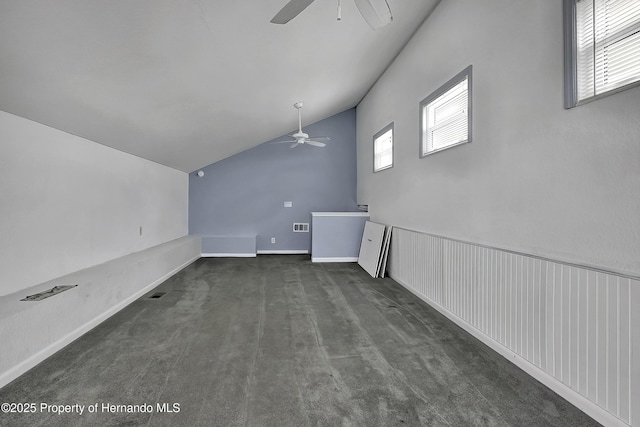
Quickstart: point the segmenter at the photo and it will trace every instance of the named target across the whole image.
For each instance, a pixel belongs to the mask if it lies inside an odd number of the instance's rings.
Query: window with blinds
[[[421,156],[425,156],[434,152],[471,141],[470,125],[471,109],[471,65],[420,103],[421,125]]]
[[[571,0],[569,13],[574,21],[569,23],[573,34],[566,34],[572,39],[574,60],[572,65],[574,100],[569,107],[610,92],[619,90],[640,81],[640,0]]]
[[[393,121],[373,136],[374,146],[374,172],[376,172],[393,167]]]

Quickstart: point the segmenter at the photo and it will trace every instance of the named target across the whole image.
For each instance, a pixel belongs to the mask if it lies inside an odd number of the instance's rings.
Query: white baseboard
[[[146,286],[81,326],[64,336],[60,339],[39,351],[0,375],[0,388],[8,384],[72,342],[100,324],[172,276],[192,263],[200,257],[196,256],[162,276]]]
[[[310,252],[307,250],[259,250],[258,249],[257,254],[307,254]]]
[[[311,259],[313,263],[314,262],[318,262],[320,263],[324,262],[337,263],[344,262],[349,263],[356,262],[358,261],[358,257],[313,257],[313,255]]]
[[[495,351],[556,393],[601,424],[608,427],[629,427],[629,425],[589,400],[536,366],[485,334],[473,326],[428,298],[418,293],[408,285],[391,276],[391,278],[422,300]]]
[[[204,257],[256,257],[256,253],[202,253],[201,256]]]

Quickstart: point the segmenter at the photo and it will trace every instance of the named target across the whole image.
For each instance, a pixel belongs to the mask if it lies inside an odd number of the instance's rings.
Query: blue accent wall
[[[356,114],[354,108],[310,125],[303,125],[303,131],[312,136],[327,136],[331,138],[326,147],[321,148],[305,145],[290,149],[290,144],[273,144],[272,142],[287,137],[277,138],[203,168],[204,176],[199,178],[196,171],[189,174],[189,234],[231,236],[256,234],[257,251],[288,251],[311,250],[311,233],[300,233],[292,231],[294,222],[311,223],[311,211],[357,211],[356,196]],[[285,200],[293,203],[291,208],[284,207]],[[272,236],[276,239],[276,244],[271,243]]]

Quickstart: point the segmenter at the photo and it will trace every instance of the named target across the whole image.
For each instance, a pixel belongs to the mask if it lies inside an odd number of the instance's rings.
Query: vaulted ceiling
[[[369,89],[437,4],[439,0],[387,0],[395,20],[374,32],[362,18],[352,0],[342,0],[342,21],[336,21],[337,0],[317,0],[293,20],[284,25],[271,24],[270,20],[288,0],[3,0],[0,4],[0,109],[5,111],[170,167],[189,172],[294,130],[297,126],[296,101],[304,101],[303,123],[311,123],[356,106]]]

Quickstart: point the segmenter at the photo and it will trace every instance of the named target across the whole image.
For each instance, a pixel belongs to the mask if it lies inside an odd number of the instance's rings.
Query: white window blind
[[[391,167],[393,163],[393,126],[391,124],[374,137],[374,171],[382,170]]]
[[[422,112],[423,155],[454,145],[468,141],[469,109],[469,93],[468,88],[469,76],[465,75],[463,79],[439,96],[424,105]]]
[[[576,86],[578,102],[593,97],[640,80],[640,0],[576,0]]]

